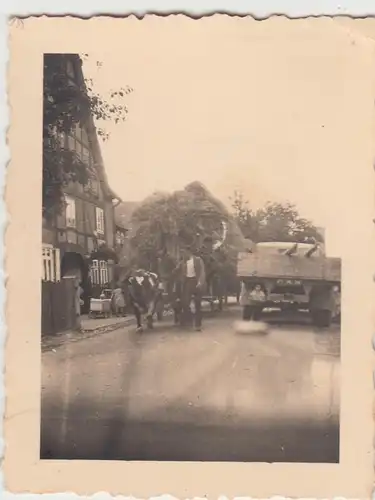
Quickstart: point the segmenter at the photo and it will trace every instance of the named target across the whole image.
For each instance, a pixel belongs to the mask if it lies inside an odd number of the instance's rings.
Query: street
[[[339,462],[339,395],[340,335],[338,325],[326,330],[316,330],[308,324],[281,323],[274,319],[267,335],[243,335],[234,333],[233,324],[240,316],[240,309],[236,306],[219,313],[209,314],[204,319],[203,332],[175,328],[168,319],[155,325],[155,330],[137,334],[131,326],[66,345],[42,354],[41,459],[91,459],[197,461],[327,462]]]

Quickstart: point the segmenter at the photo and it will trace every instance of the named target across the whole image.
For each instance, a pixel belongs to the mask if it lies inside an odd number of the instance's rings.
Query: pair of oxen
[[[169,286],[165,287],[159,276],[155,273],[143,270],[139,269],[131,274],[123,281],[123,288],[136,319],[137,325],[137,331],[143,331],[143,320],[145,317],[147,328],[153,328],[154,321],[154,317],[157,316],[158,320],[162,319],[165,306],[165,295],[167,295],[167,301],[173,308],[175,315],[175,322],[178,323],[179,298],[173,293],[174,287],[170,288]]]

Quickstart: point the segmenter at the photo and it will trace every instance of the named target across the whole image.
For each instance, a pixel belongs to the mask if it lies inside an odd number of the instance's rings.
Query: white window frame
[[[90,271],[90,275],[91,281],[93,285],[97,285],[100,284],[99,264],[99,262],[98,260],[94,260],[91,262]]]
[[[108,262],[103,260],[92,260],[90,268],[90,275],[91,281],[93,285],[98,285],[103,286],[109,283],[109,273]]]
[[[60,251],[58,248],[54,248],[53,245],[42,243],[42,281],[57,282],[61,280],[60,267]]]
[[[96,232],[101,235],[104,235],[105,233],[105,226],[104,213],[104,209],[103,209],[99,207],[95,207],[96,221]]]
[[[106,261],[102,260],[99,262],[100,280],[100,284],[103,285],[108,284],[109,278],[108,268],[108,264]]]
[[[66,222],[66,226],[69,228],[76,228],[76,205],[75,200],[72,196],[65,195],[66,211],[65,209]]]

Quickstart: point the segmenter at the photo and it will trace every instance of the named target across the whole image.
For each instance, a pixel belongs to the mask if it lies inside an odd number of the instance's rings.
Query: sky
[[[356,123],[356,107],[351,94],[358,83],[355,79],[355,65],[362,63],[352,50],[343,30],[329,31],[331,38],[297,23],[289,31],[274,34],[260,23],[208,28],[200,23],[182,23],[178,30],[159,24],[150,30],[135,23],[109,48],[91,53],[83,68],[85,75],[93,79],[96,90],[106,97],[111,91],[129,84],[135,91],[125,99],[129,112],[126,122],[116,125],[107,121],[105,127],[111,136],[102,146],[103,157],[111,186],[123,200],[139,201],[155,191],[171,191],[182,188],[191,181],[198,180],[227,204],[235,190],[240,190],[254,208],[262,205],[267,201],[289,201],[296,204],[302,216],[325,228],[328,252],[340,256],[340,225],[356,177],[346,169],[355,162],[354,154],[345,145],[358,130]]]

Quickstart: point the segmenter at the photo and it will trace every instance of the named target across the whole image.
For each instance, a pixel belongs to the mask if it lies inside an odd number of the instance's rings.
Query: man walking
[[[188,248],[182,251],[182,261],[180,265],[181,291],[182,295],[181,300],[182,312],[181,325],[184,326],[189,323],[191,316],[191,311],[190,306],[193,299],[194,305],[194,326],[197,331],[201,331],[202,325],[202,312],[201,307],[202,299],[202,295],[205,285],[206,278],[204,262],[203,262],[202,258],[194,254],[192,250]]]

